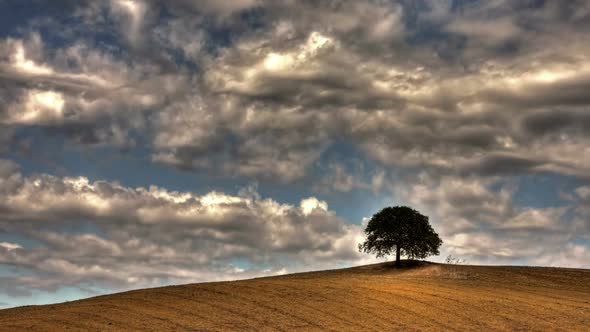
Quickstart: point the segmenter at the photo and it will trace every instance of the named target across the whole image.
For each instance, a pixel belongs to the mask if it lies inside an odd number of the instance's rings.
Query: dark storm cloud
[[[263,0],[180,0],[172,2],[164,1],[152,1],[155,3],[159,3],[163,5],[182,12],[188,9],[191,9],[196,12],[211,14],[220,14],[223,16],[258,7],[263,4]]]
[[[534,173],[536,167],[542,165],[542,161],[527,159],[515,154],[507,154],[497,153],[495,154],[487,154],[480,159],[461,165],[461,171],[468,174],[491,175],[503,175]]]
[[[590,113],[584,109],[577,109],[571,110],[563,109],[557,110],[549,109],[551,110],[540,111],[526,116],[522,121],[522,125],[525,130],[531,134],[540,136],[561,133],[576,133],[576,131],[580,131],[585,135],[590,134]]]
[[[307,176],[326,150],[338,139],[350,140],[365,152],[367,157],[391,167],[422,167],[460,174],[466,171],[482,176],[543,170],[571,175],[584,173],[590,165],[573,159],[563,144],[584,145],[588,135],[575,135],[566,142],[545,140],[530,128],[536,124],[534,117],[559,107],[583,107],[589,103],[586,92],[590,68],[586,59],[585,4],[576,4],[577,12],[549,3],[476,2],[472,3],[431,2],[417,3],[329,1],[273,2],[251,0],[232,2],[190,1],[112,1],[79,3],[74,11],[78,19],[97,30],[118,38],[121,43],[95,49],[81,37],[56,48],[34,29],[44,23],[30,24],[27,38],[7,38],[2,44],[2,76],[12,90],[2,115],[4,123],[12,126],[41,125],[61,130],[78,143],[132,146],[131,131],[152,141],[153,161],[184,169],[213,171],[219,174],[291,182]],[[460,40],[462,44],[451,57],[440,53],[440,41]],[[502,55],[500,49],[511,43],[517,46],[508,56]],[[523,120],[523,126],[513,126],[515,113]],[[567,129],[553,124],[554,133]],[[46,24],[62,25],[58,18]],[[164,8],[174,15],[163,15]]]

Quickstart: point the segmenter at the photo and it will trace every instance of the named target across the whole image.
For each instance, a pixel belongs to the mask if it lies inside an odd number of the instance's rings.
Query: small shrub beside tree
[[[446,264],[451,265],[461,265],[466,264],[467,261],[465,259],[461,259],[450,254],[446,257],[445,262]]]

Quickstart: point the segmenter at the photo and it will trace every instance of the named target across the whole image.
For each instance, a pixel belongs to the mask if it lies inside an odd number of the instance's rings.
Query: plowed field
[[[394,268],[387,264],[371,265],[347,269],[305,273],[240,281],[194,284],[139,290],[53,305],[20,307],[0,311],[0,331],[64,331],[110,330],[217,331],[476,331],[590,331],[590,270],[524,267],[459,266],[424,263],[414,267]]]

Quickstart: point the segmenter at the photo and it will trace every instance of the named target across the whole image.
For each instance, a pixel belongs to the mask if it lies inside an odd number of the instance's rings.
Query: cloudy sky
[[[62,301],[122,290],[170,284],[229,279],[365,264],[375,260],[357,252],[365,219],[387,205],[410,205],[428,216],[444,242],[438,261],[451,254],[475,264],[517,264],[590,268],[590,3],[586,1],[527,1],[405,0],[395,1],[283,0],[122,0],[86,1],[0,0],[0,307]]]

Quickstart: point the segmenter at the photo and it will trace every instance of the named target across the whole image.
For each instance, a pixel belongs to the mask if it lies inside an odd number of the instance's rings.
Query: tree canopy
[[[408,256],[411,259],[423,259],[431,255],[438,255],[442,241],[436,232],[434,231],[429,222],[428,217],[409,207],[403,206],[397,206],[393,207],[386,207],[379,212],[372,216],[365,229],[366,241],[359,245],[359,251],[369,253],[376,253],[377,257],[384,257],[396,252],[396,264],[400,265],[400,255]]]

